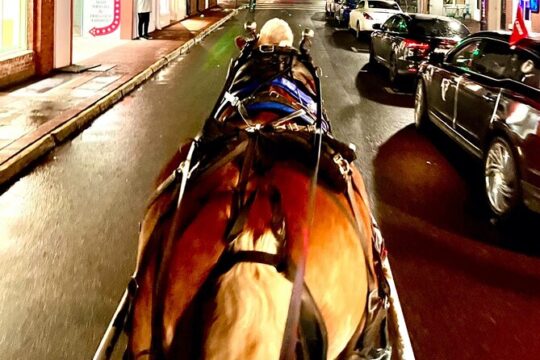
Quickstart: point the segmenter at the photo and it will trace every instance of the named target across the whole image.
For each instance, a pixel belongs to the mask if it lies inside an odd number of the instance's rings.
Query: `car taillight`
[[[373,20],[373,19],[368,13],[364,12],[363,15],[363,17],[367,20]]]
[[[454,47],[457,43],[457,41],[448,39],[441,40],[439,47],[445,49],[450,49]]]
[[[430,44],[421,42],[414,40],[410,39],[406,39],[403,41],[403,45],[407,50],[407,55],[410,56],[426,56],[430,48]]]

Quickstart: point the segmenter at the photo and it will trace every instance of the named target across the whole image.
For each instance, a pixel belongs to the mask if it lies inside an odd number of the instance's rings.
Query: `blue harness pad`
[[[313,97],[302,90],[292,81],[285,77],[281,76],[272,80],[269,84],[275,86],[279,87],[286,91],[299,103],[309,110],[315,116],[317,112],[317,106],[316,102]],[[260,84],[252,82],[247,84],[240,89],[232,93],[239,98],[243,98],[250,95],[254,91],[255,91]],[[267,110],[265,109],[259,108],[259,110]],[[272,108],[268,108],[268,110],[273,110]]]

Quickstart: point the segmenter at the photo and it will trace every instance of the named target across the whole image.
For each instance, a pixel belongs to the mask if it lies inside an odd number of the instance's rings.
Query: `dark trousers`
[[[150,17],[150,13],[148,12],[144,12],[146,13],[138,13],[138,31],[139,37],[148,37],[148,30]]]

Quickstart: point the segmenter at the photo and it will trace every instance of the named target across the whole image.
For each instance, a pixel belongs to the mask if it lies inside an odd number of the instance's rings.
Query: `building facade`
[[[136,0],[0,0],[0,87],[18,82],[35,75],[43,76],[57,68],[72,65],[74,39],[83,38],[87,41],[114,40],[129,40],[137,37],[137,23]],[[163,28],[188,16],[196,14],[217,4],[217,0],[152,0],[152,11],[149,31]]]
[[[540,32],[540,18],[538,6],[539,0],[418,0],[417,5],[418,12],[423,13],[453,17],[463,21],[475,21],[480,23],[480,28],[484,30],[511,30],[516,15],[518,4],[524,9],[525,19],[530,31],[536,32]],[[407,1],[400,0],[400,4]]]

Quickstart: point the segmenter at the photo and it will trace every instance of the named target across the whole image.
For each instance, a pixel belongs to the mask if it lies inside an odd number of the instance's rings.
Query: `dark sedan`
[[[481,32],[470,36],[445,55],[433,53],[428,63],[421,64],[415,99],[415,118],[417,126],[421,128],[429,121],[436,125],[466,150],[483,160],[486,196],[491,210],[497,216],[503,218],[510,215],[524,203],[531,210],[540,212],[540,39],[524,39],[512,47],[509,43],[509,32]]]
[[[370,64],[380,63],[388,68],[390,79],[393,83],[397,83],[400,77],[408,75],[411,77],[416,75],[420,62],[426,59],[432,51],[447,51],[462,39],[470,34],[469,30],[457,20],[445,17],[420,14],[396,14],[388,19],[383,25],[375,24],[373,28],[379,30],[372,32],[370,47]]]

